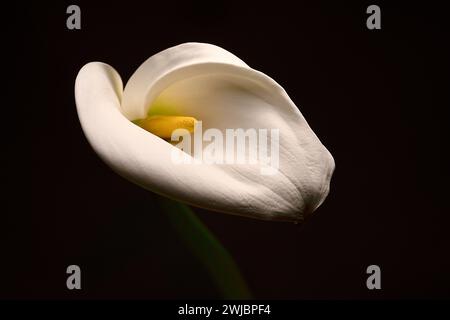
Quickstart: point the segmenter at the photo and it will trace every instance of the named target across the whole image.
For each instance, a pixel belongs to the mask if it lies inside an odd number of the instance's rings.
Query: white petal
[[[129,80],[121,103],[122,85],[119,75],[109,66],[99,63],[90,63],[81,69],[77,78],[75,92],[79,117],[86,136],[94,149],[107,164],[124,177],[150,190],[190,204],[214,210],[263,219],[286,220],[300,220],[319,206],[328,194],[330,180],[334,167],[334,160],[309,127],[301,114],[282,88],[273,80],[248,66],[229,52],[212,45],[191,43],[168,49],[148,59]],[[221,130],[228,128],[280,128],[280,172],[272,176],[261,175],[260,165],[202,165],[174,164],[171,159],[172,145],[133,124],[128,120],[145,117],[149,107],[155,99],[170,100],[177,108],[178,113],[195,117],[203,122],[205,128],[217,128]]]
[[[198,67],[216,63],[222,63],[246,67],[246,64],[238,58],[222,48],[210,44],[194,43],[186,43],[165,50],[151,57],[142,64],[130,78],[125,89],[125,93],[123,101],[123,110],[125,115],[128,119],[133,120],[145,117],[151,102],[163,90],[169,85],[175,81],[198,74]]]

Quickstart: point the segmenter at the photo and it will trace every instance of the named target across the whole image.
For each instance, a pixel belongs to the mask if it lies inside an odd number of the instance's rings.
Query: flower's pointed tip
[[[102,82],[106,80],[112,87],[118,98],[121,102],[123,91],[123,83],[121,78],[118,72],[111,66],[107,64],[102,62],[94,61],[86,64],[80,69],[77,75],[75,83],[75,92],[79,91],[77,88],[84,86],[87,84],[98,83]]]

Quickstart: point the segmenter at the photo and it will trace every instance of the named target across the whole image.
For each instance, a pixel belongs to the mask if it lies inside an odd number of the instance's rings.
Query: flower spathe
[[[199,43],[186,43],[165,50],[149,58],[136,70],[123,89],[121,77],[111,66],[98,62],[87,63],[79,72],[75,84],[75,95],[78,114],[84,133],[94,150],[115,172],[146,189],[188,204],[216,211],[268,220],[300,221],[319,206],[327,196],[334,167],[334,159],[314,133],[298,109],[281,86],[264,74],[251,68],[231,53],[215,45]],[[279,168],[277,174],[263,176],[260,172],[261,164],[216,164],[212,165],[173,163],[172,152],[183,152],[168,142],[136,125],[133,121],[146,118],[151,113],[160,113],[193,117],[202,121],[204,128],[216,128],[222,131],[232,128],[279,129]]]

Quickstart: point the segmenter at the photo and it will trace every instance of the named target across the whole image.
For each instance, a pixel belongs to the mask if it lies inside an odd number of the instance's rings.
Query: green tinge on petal
[[[160,203],[162,208],[167,212],[169,218],[178,234],[193,253],[202,263],[221,293],[224,299],[252,299],[251,294],[235,262],[230,254],[193,212],[188,206],[182,204],[166,198],[161,198]]]
[[[178,110],[174,105],[173,103],[169,103],[159,98],[157,98],[151,105],[147,114],[148,116],[161,115],[180,115]]]

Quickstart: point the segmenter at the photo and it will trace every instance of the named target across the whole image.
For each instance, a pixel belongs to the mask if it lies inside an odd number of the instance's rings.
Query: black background
[[[255,3],[222,1],[170,2],[149,1],[99,2],[90,1],[22,3],[3,10],[4,53],[9,56],[3,60],[6,99],[3,103],[2,136],[3,143],[2,166],[3,191],[0,298],[219,298],[218,293],[200,264],[177,237],[167,218],[155,204],[156,196],[124,180],[111,171],[93,152],[82,133],[75,109],[73,89],[77,72],[88,61],[101,61],[114,66],[125,82],[144,60],[163,49],[188,41],[213,43],[231,51],[251,66],[269,75],[284,87],[337,162],[329,197],[313,216],[302,225],[258,221],[194,209],[234,256],[255,297],[261,299],[450,298],[448,171],[445,130],[449,120],[444,95],[448,93],[448,36],[445,9],[429,2],[380,3],[383,29],[371,31],[366,28],[366,8],[373,2],[308,1]],[[66,266],[77,263],[82,269],[82,291],[66,290]],[[382,273],[382,290],[369,291],[366,287],[366,267],[372,264],[380,265]],[[70,3],[81,6],[82,30],[66,29],[66,8]]]

